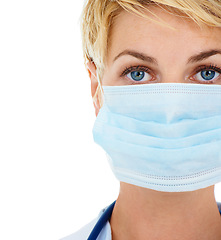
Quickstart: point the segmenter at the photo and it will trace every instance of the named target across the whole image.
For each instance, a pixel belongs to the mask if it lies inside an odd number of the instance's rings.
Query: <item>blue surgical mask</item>
[[[107,153],[110,165],[117,179],[123,182],[155,190],[167,192],[177,192],[192,191],[210,186],[221,181],[221,85],[197,84],[169,83],[158,83],[156,84],[143,84],[127,86],[103,86],[104,99],[104,103],[98,115],[94,125],[93,132],[94,139]]]

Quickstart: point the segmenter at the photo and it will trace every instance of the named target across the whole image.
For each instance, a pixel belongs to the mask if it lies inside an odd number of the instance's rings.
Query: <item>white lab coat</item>
[[[70,235],[64,238],[60,239],[61,240],[87,240],[92,230],[96,224],[100,217],[106,209],[105,207],[99,214],[97,218],[96,218],[92,221],[86,225],[78,231],[77,232]],[[98,240],[111,240],[112,238],[111,233],[111,229],[110,224],[108,221],[105,226],[104,226],[97,239]]]

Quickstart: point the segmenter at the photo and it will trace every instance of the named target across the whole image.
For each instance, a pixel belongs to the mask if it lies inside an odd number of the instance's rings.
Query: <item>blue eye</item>
[[[214,77],[216,73],[215,71],[207,70],[201,72],[201,77],[205,80],[212,80]]]
[[[143,71],[133,71],[132,73],[131,71],[131,76],[133,80],[138,81],[140,81],[144,78],[145,74]]]
[[[131,80],[138,81],[146,81],[151,79],[151,75],[147,73],[144,71],[134,71],[130,72],[128,75],[127,73],[127,77],[131,79]]]
[[[221,74],[216,71],[208,69],[209,70],[204,70],[197,73],[196,76],[197,80],[202,81],[209,81],[213,80],[219,76]]]

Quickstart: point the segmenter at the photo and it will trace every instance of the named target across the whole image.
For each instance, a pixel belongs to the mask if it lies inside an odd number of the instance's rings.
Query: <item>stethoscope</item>
[[[114,201],[103,213],[93,229],[89,236],[87,240],[96,240],[99,234],[107,222],[108,221],[109,221],[112,214],[113,209],[116,201]],[[221,216],[221,209],[219,209],[220,214]]]
[[[103,213],[94,227],[87,240],[96,240],[99,234],[107,222],[108,221],[109,221],[112,214],[113,209],[116,201],[114,201]]]

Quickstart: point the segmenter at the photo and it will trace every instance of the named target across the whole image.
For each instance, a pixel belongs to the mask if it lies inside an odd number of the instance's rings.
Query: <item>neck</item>
[[[110,222],[112,230],[112,240],[133,240],[131,239],[141,240],[147,239],[154,240],[173,240],[177,239],[182,240],[196,240],[221,239],[221,219],[214,194],[214,186],[213,186],[195,191],[175,193],[161,192],[149,189],[139,187],[124,183],[121,182],[120,193],[115,205]]]

